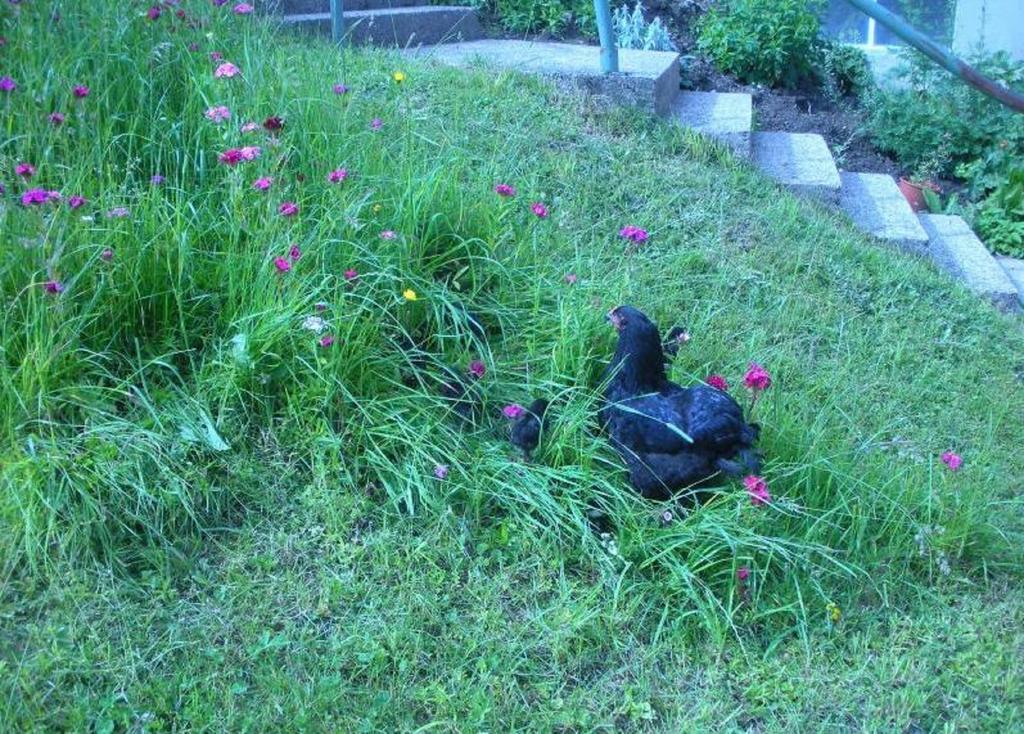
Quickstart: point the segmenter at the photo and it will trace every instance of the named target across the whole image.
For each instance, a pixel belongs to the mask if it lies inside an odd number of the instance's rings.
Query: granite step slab
[[[840,177],[841,183],[840,204],[857,227],[868,234],[896,245],[902,249],[919,254],[926,254],[928,245],[928,235],[892,177],[884,174],[848,172],[841,172]]]
[[[931,214],[920,214],[919,219],[929,238],[929,251],[937,265],[964,283],[974,292],[988,299],[1000,310],[1013,311],[1019,307],[1019,292],[1004,269],[989,252],[963,219],[958,216]]]
[[[667,116],[679,90],[679,55],[673,52],[619,49],[619,73],[602,74],[600,64],[600,47],[590,45],[498,39],[485,39],[416,49],[413,53],[426,56],[451,65],[467,67],[479,64],[531,74],[547,76],[593,93],[605,96],[617,104],[638,107],[661,116]]]
[[[1018,291],[1019,300],[1024,304],[1024,260],[1005,256],[996,256],[996,260],[1000,265]]]
[[[741,93],[696,92],[689,91],[680,93],[672,105],[670,116],[684,126],[723,142],[737,155],[746,158],[750,158],[752,119],[752,95]]]
[[[841,183],[833,157],[823,137],[817,134],[776,132],[754,132],[751,139],[752,161],[763,173],[796,193],[818,199],[827,204],[839,204]]]
[[[374,10],[344,12],[346,38],[353,44],[401,47],[437,44],[481,37],[483,32],[476,14],[472,8],[459,6],[416,6]],[[327,35],[331,33],[331,13],[309,13],[283,16],[283,23],[300,31],[314,34]]]

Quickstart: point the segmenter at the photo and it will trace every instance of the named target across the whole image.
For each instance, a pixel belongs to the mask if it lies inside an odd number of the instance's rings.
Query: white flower
[[[312,331],[317,334],[319,334],[327,328],[326,322],[319,316],[312,315],[305,318],[302,323],[302,328]]]

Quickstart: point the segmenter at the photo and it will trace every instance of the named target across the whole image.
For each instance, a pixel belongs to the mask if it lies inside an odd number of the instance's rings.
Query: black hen
[[[681,490],[700,487],[719,472],[734,475],[759,471],[759,457],[753,446],[759,432],[758,426],[744,422],[742,409],[728,393],[705,385],[683,388],[667,380],[661,337],[657,328],[641,311],[629,306],[620,306],[607,315],[619,333],[616,352],[604,375],[607,383],[600,419],[614,446],[628,466],[631,484],[646,498],[664,500]]]
[[[511,428],[510,441],[523,452],[525,458],[529,458],[531,452],[538,446],[541,436],[546,430],[547,423],[546,416],[548,405],[548,401],[544,399],[538,399],[533,401],[527,409],[516,419]]]

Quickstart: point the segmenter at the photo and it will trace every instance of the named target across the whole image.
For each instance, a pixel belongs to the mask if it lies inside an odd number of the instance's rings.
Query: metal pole
[[[344,0],[330,0],[331,17],[332,25],[332,38],[335,43],[342,43],[344,35]]]
[[[873,0],[846,0],[852,5],[872,18],[945,69],[992,98],[1019,112],[1024,112],[1024,95],[982,75],[975,69],[909,25],[906,21],[882,7]]]
[[[601,68],[603,73],[619,72],[617,47],[612,26],[611,15],[609,0],[594,0],[595,12],[601,48]]]

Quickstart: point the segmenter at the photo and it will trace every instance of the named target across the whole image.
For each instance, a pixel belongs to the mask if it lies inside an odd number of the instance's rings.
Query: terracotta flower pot
[[[898,182],[898,187],[910,205],[912,210],[916,212],[928,211],[928,207],[923,192],[923,188],[928,188],[934,191],[936,189],[935,185],[928,182],[920,183],[916,183],[904,178],[900,178]]]

